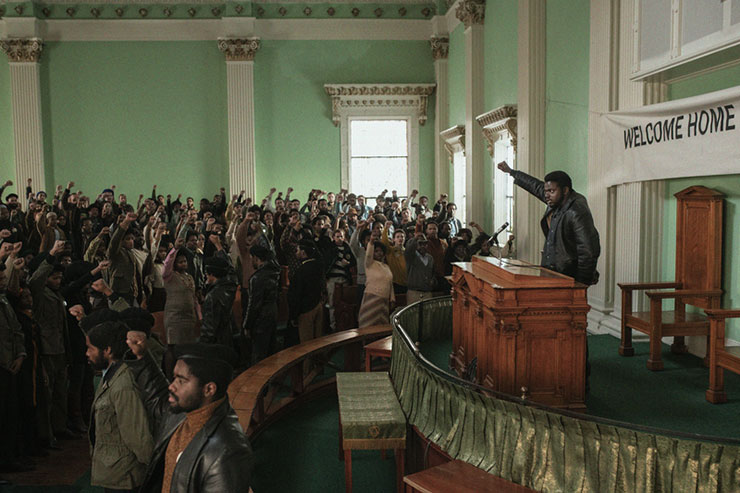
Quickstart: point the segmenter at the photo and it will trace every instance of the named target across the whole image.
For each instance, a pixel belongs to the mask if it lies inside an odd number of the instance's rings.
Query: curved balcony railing
[[[740,491],[740,440],[669,431],[551,408],[487,389],[456,377],[436,367],[421,354],[416,343],[438,338],[452,338],[452,300],[448,296],[419,302],[397,311],[392,317],[393,339],[391,374],[398,398],[410,424],[454,459],[463,460],[502,478],[539,491],[586,492],[649,492]]]

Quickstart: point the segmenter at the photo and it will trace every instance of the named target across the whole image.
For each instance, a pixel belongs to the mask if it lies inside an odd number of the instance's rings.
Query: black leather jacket
[[[280,273],[280,267],[275,261],[270,261],[258,268],[249,280],[249,299],[244,325],[245,331],[252,333],[275,331],[277,320],[277,313],[278,295],[280,291],[279,283]]]
[[[217,493],[249,491],[251,473],[254,462],[254,455],[248,439],[239,423],[236,415],[227,398],[214,412],[211,417],[182,453],[173,472],[170,493]],[[171,437],[186,417],[186,413],[171,413],[168,401],[167,380],[148,354],[140,360],[125,361],[134,374],[153,427],[156,446],[139,493],[160,493],[162,489],[165,455]]]
[[[592,216],[586,200],[581,194],[572,190],[562,206],[556,208],[548,207],[541,221],[541,226],[546,239],[542,255],[541,265],[547,268],[572,277],[578,282],[588,285],[598,282],[599,275],[596,269],[597,261],[600,254],[600,244],[599,235],[594,225]],[[516,184],[545,203],[544,182],[520,171],[512,171]],[[552,214],[549,227],[546,219]]]
[[[238,285],[228,276],[224,276],[205,288],[205,297],[202,308],[202,322],[199,342],[214,344],[220,344],[234,348],[233,338],[236,334],[233,313],[233,305]]]

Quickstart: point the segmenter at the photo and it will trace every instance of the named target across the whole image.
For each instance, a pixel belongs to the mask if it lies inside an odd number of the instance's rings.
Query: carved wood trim
[[[515,153],[517,146],[517,105],[505,105],[476,117],[476,120],[482,128],[482,132],[487,142],[487,148],[490,155],[493,156],[493,145],[502,133],[508,133],[508,136],[511,140]]]

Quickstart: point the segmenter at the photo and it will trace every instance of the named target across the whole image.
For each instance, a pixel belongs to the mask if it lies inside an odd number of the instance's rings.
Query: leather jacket
[[[541,266],[572,277],[578,282],[588,285],[597,284],[599,276],[596,266],[600,252],[600,244],[599,235],[594,225],[592,216],[585,197],[571,189],[569,196],[563,204],[555,208],[548,206],[541,221],[541,227],[546,238],[542,256]],[[544,182],[520,171],[512,171],[516,184],[545,203]],[[548,226],[548,217],[551,218]]]
[[[276,327],[278,297],[280,290],[279,284],[280,274],[280,266],[274,261],[270,261],[258,268],[249,280],[249,294],[248,305],[244,322],[244,330],[250,333],[260,333],[274,331]]]
[[[199,342],[224,345],[234,348],[233,338],[236,334],[233,313],[233,305],[238,285],[228,276],[224,276],[205,288],[205,297],[202,308],[202,324]]]
[[[252,448],[227,397],[216,409],[211,417],[183,451],[173,472],[170,493],[209,493],[248,492],[254,460]],[[186,418],[186,413],[171,413],[168,401],[168,382],[148,353],[143,359],[126,362],[135,374],[142,398],[155,429],[155,448],[139,493],[160,493],[162,489],[165,455],[172,435]]]

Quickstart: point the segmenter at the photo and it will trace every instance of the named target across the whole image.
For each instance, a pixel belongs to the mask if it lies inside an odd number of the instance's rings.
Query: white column
[[[259,38],[219,38],[218,43],[219,49],[226,55],[227,71],[228,133],[229,141],[229,161],[230,195],[237,195],[243,189],[247,196],[258,202],[256,195],[256,175],[254,105],[254,57],[260,46]]]
[[[16,177],[16,189],[22,197],[28,178],[32,179],[34,190],[46,189],[44,167],[43,130],[42,120],[39,69],[38,63],[43,46],[40,38],[8,38],[0,41],[0,47],[8,55],[11,83],[12,118],[14,137]]]
[[[483,134],[479,131],[476,117],[484,112],[484,77],[483,73],[484,61],[484,28],[483,24],[485,11],[485,0],[460,0],[455,14],[464,25],[466,71],[465,75],[466,83],[466,119],[465,123],[466,145],[466,208],[467,216],[464,221],[471,221],[482,222],[484,217],[485,204],[484,184],[485,148]]]
[[[588,301],[592,308],[589,314],[589,330],[596,332],[608,331],[613,333],[619,330],[618,320],[605,316],[613,310],[614,298],[614,259],[616,223],[615,206],[616,190],[607,188],[605,178],[611,164],[610,158],[606,151],[605,138],[602,115],[616,108],[618,80],[619,74],[616,66],[619,50],[619,4],[618,0],[592,0],[590,7],[590,51],[589,96],[588,163],[588,200],[596,228],[600,232],[601,252],[597,268],[600,273],[600,281],[588,289]]]
[[[518,115],[517,168],[540,179],[544,176],[545,110],[546,2],[539,0],[521,0],[519,4],[518,17]],[[539,200],[517,187],[515,191],[515,231],[518,256],[522,259],[539,265],[544,241],[539,222],[543,207]]]
[[[432,36],[430,40],[434,62],[436,83],[435,106],[435,197],[439,197],[440,193],[451,193],[450,180],[450,164],[444,141],[440,135],[441,132],[447,129],[449,117],[448,78],[448,67],[449,37],[445,35]]]
[[[615,284],[629,282],[647,282],[660,280],[662,231],[663,221],[664,184],[661,180],[620,185],[616,186],[616,229],[614,254],[614,315],[619,318],[621,309],[621,291]],[[659,80],[647,83],[630,81],[630,77],[636,62],[634,44],[637,26],[634,0],[621,0],[619,15],[619,48],[618,109],[623,110],[664,101],[666,96],[666,86]],[[634,297],[634,309],[644,310],[648,307],[644,294]],[[626,244],[635,245],[635,248],[623,248]]]

